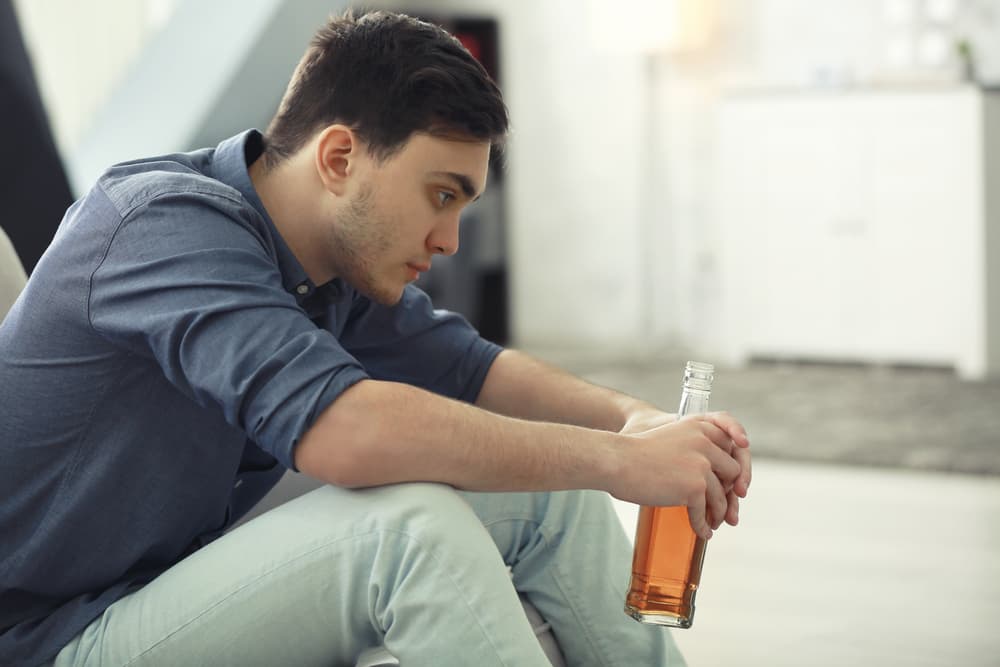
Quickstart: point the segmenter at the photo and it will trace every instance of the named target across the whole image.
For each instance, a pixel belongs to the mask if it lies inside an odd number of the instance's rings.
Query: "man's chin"
[[[395,306],[401,301],[403,293],[405,289],[405,285],[401,288],[396,290],[389,288],[375,288],[371,286],[357,287],[357,291],[370,300],[380,305],[387,307],[391,307]]]
[[[372,297],[371,300],[381,305],[387,307],[393,307],[399,304],[402,298],[402,294],[401,292],[386,298],[378,298]]]

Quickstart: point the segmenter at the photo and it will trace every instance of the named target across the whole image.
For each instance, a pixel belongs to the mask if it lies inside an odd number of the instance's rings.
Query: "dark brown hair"
[[[408,16],[381,11],[357,14],[351,11],[332,18],[319,30],[296,68],[277,113],[264,134],[266,166],[273,167],[300,149],[316,132],[333,123],[342,123],[352,128],[367,144],[372,155],[380,160],[390,156],[416,132],[486,141],[500,149],[508,128],[508,115],[499,89],[479,62],[455,38],[440,27]]]

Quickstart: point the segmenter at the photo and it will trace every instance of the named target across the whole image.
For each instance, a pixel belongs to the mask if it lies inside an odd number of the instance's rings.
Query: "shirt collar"
[[[275,241],[279,270],[282,276],[283,287],[301,303],[316,291],[316,286],[308,277],[304,269],[285,242],[266,210],[255,189],[248,173],[248,165],[253,163],[263,152],[263,138],[259,131],[251,129],[223,141],[216,148],[214,162],[214,176],[220,181],[238,190],[244,198],[263,219],[268,226]]]

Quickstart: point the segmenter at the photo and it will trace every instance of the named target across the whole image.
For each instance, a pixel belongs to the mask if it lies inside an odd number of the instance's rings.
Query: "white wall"
[[[641,57],[635,53],[609,51],[593,39],[587,17],[576,0],[549,0],[542,2],[491,0],[384,3],[392,6],[442,12],[457,11],[495,15],[501,22],[501,78],[512,119],[508,164],[508,252],[511,283],[512,329],[516,343],[531,346],[566,344],[581,346],[632,345],[641,338],[639,216],[642,181],[641,114],[637,101],[642,83]]]
[[[64,155],[71,153],[85,135],[90,121],[125,74],[133,60],[149,39],[169,18],[176,0],[14,0],[13,4],[21,25],[27,49],[33,62],[41,94],[50,116],[56,143]]]
[[[641,336],[640,231],[644,179],[641,148],[643,121],[638,103],[642,82],[641,57],[637,54],[606,51],[591,43],[586,17],[574,10],[574,0],[540,3],[545,8],[513,15],[503,37],[508,100],[514,122],[510,165],[509,250],[515,339],[524,344],[551,344],[568,340],[577,344],[610,345],[633,344]]]

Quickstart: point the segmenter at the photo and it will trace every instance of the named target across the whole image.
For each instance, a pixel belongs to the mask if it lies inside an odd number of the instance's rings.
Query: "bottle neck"
[[[688,361],[685,368],[682,396],[678,413],[679,417],[695,414],[705,414],[708,410],[708,403],[714,375],[714,365],[701,362]]]
[[[687,415],[702,414],[708,412],[709,398],[709,392],[689,388],[685,387],[682,393],[680,404],[678,411],[678,417],[682,417]]]

